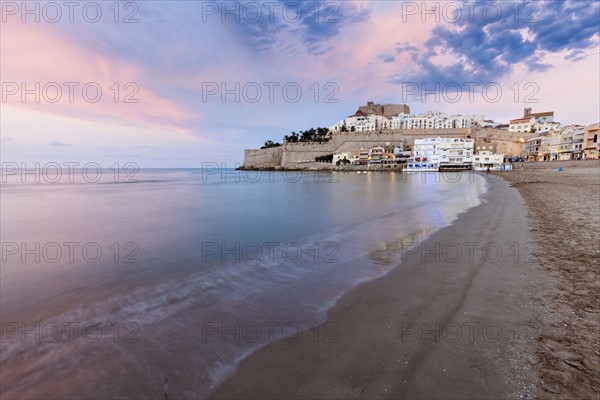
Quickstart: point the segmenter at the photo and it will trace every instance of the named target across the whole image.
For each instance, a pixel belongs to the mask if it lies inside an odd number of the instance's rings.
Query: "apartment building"
[[[600,148],[599,137],[600,123],[596,123],[588,126],[585,128],[583,148],[583,158],[588,159],[596,159],[600,158]]]

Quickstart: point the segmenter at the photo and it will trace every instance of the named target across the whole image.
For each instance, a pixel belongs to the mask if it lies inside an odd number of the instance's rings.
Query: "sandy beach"
[[[552,317],[540,297],[559,278],[551,276],[540,267],[530,228],[532,224],[526,205],[519,192],[502,179],[495,176],[480,205],[462,214],[454,224],[434,233],[420,246],[406,247],[403,262],[384,277],[361,285],[346,294],[329,313],[323,328],[333,328],[327,338],[312,334],[302,335],[298,341],[284,340],[272,343],[243,360],[237,371],[211,395],[216,399],[250,398],[313,398],[410,398],[467,399],[532,398],[540,390],[539,367],[539,335],[553,335],[547,322]],[[406,244],[390,243],[388,249],[396,249]],[[386,254],[372,254],[377,258]]]
[[[551,313],[550,321],[538,339],[533,365],[540,382],[539,397],[562,399],[590,399],[600,397],[600,178],[600,161],[558,162],[526,164],[527,170],[505,176],[520,192],[529,208],[533,220],[532,235],[540,247],[538,258],[544,272],[551,277],[555,285],[547,289],[540,298],[544,308]],[[563,166],[564,171],[558,171],[559,166]]]

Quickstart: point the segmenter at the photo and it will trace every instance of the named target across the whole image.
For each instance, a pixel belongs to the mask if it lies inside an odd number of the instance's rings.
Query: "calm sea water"
[[[0,317],[2,325],[0,387],[2,398],[44,399],[53,398],[166,398],[204,398],[231,373],[242,358],[275,339],[295,340],[301,334],[315,335],[315,325],[326,320],[326,311],[348,290],[360,283],[381,276],[401,263],[401,249],[452,223],[459,214],[478,204],[486,186],[482,177],[469,174],[447,176],[442,180],[435,174],[367,173],[295,173],[182,170],[141,170],[129,176],[105,170],[100,177],[84,175],[81,171],[63,172],[59,179],[48,173],[35,183],[35,176],[3,175],[1,198],[2,265],[0,271]],[[317,340],[335,340],[335,326],[327,324]]]

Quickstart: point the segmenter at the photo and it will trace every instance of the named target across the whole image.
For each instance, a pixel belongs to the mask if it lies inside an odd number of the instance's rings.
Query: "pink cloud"
[[[144,84],[145,74],[142,66],[110,57],[97,49],[83,46],[52,25],[44,24],[23,24],[16,21],[3,24],[2,35],[2,48],[3,102],[10,105],[24,107],[31,111],[57,114],[75,118],[109,121],[150,127],[154,126],[187,132],[186,125],[196,118],[195,114],[182,105],[157,93]],[[36,91],[39,95],[39,104],[34,95],[26,95],[23,102],[22,83],[27,89]],[[7,95],[8,90],[19,90],[15,95]]]

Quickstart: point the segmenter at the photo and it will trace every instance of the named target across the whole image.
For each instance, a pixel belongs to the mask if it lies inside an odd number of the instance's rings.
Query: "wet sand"
[[[600,398],[600,161],[556,162],[533,164],[526,164],[527,170],[506,177],[520,192],[528,205],[533,219],[532,234],[540,246],[539,259],[545,273],[551,276],[556,285],[547,290],[541,298],[545,309],[550,310],[551,318],[535,349],[534,368],[541,382],[538,396],[543,398],[562,399],[585,399]],[[557,171],[559,166],[564,166],[564,171]]]
[[[482,204],[461,215],[454,224],[433,234],[419,247],[409,246],[403,263],[382,278],[360,285],[345,295],[330,312],[321,330],[308,331],[297,340],[284,340],[272,343],[243,360],[238,370],[212,394],[212,398],[221,399],[241,398],[260,399],[390,398],[487,399],[533,397],[540,384],[532,365],[536,363],[537,338],[545,330],[545,308],[537,299],[552,279],[541,270],[535,252],[531,252],[530,222],[522,196],[503,179],[490,184]]]

